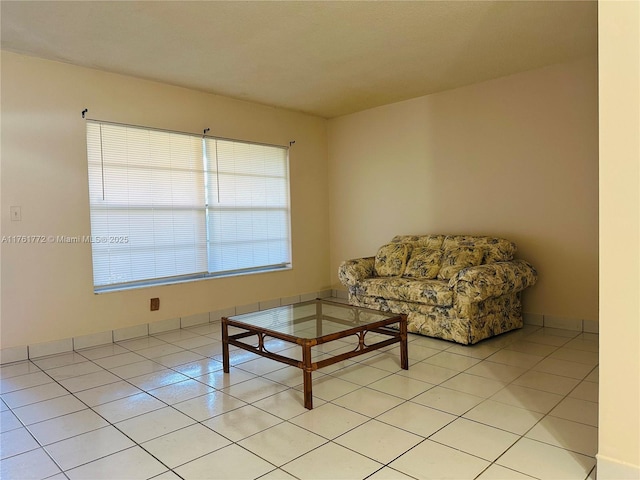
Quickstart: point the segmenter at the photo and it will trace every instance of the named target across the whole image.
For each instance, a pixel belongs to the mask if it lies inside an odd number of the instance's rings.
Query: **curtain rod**
[[[81,113],[84,120],[99,123],[127,127],[140,128],[169,133],[175,133],[194,136],[197,135],[192,132],[188,132],[173,130],[159,128],[111,121],[92,118],[87,117],[88,109],[84,108]],[[222,140],[238,142],[248,144],[258,145],[281,148],[288,149],[297,142],[294,140],[290,141],[288,146],[283,145],[260,142],[210,135],[206,134],[210,131],[210,128],[205,128],[201,136],[204,138],[209,138],[217,140]]]

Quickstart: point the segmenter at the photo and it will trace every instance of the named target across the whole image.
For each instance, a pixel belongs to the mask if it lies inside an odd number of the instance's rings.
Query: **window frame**
[[[91,231],[93,282],[94,292],[98,293],[173,284],[217,278],[290,270],[292,266],[292,244],[289,147],[284,146],[175,131],[91,119],[87,119],[87,156],[89,187],[89,203],[91,223]],[[131,252],[131,245],[115,245],[111,248],[104,240],[105,232],[98,229],[98,225],[109,225],[109,220],[101,223],[97,220],[99,210],[115,211],[117,201],[114,193],[108,192],[111,188],[110,182],[115,185],[115,181],[106,178],[114,167],[113,159],[106,159],[103,126],[113,129],[126,137],[130,129],[134,129],[136,134],[148,133],[161,136],[178,136],[183,140],[193,142],[196,138],[200,144],[199,157],[202,166],[187,172],[195,177],[202,188],[200,203],[191,207],[194,215],[194,222],[198,222],[194,229],[204,229],[204,244],[199,240],[194,240],[193,249],[206,247],[206,253],[204,269],[163,276],[155,274],[142,278],[133,274],[125,275],[124,281],[113,281],[114,276],[112,263],[118,254],[112,252]],[[211,168],[208,149],[212,145],[217,145],[222,141],[233,150],[236,148],[244,153],[249,150],[253,153],[246,158],[226,160],[232,163],[236,161],[240,167],[252,161],[257,164],[258,173],[253,174],[252,183],[236,181],[240,174],[227,172],[227,182],[222,184],[227,185],[234,182],[241,186],[233,186],[239,193],[232,188],[225,192],[227,203],[231,202],[228,211],[238,211],[229,218],[237,222],[241,211],[245,213],[244,230],[245,238],[238,233],[238,237],[229,241],[230,236],[226,237],[228,246],[248,245],[251,252],[257,251],[261,233],[260,226],[268,225],[263,217],[259,222],[253,217],[260,217],[258,210],[268,211],[268,202],[264,204],[250,204],[234,207],[235,203],[254,197],[249,186],[256,184],[267,190],[266,184],[275,182],[278,186],[275,190],[279,195],[278,201],[285,201],[277,206],[281,211],[281,222],[277,233],[282,235],[277,239],[264,239],[268,246],[257,253],[252,253],[252,261],[243,263],[239,260],[246,258],[238,254],[235,267],[224,270],[212,270],[212,255],[219,247],[213,245],[210,216],[215,209],[210,198],[208,184],[211,180],[212,173],[218,180],[218,188],[220,184],[221,171],[217,167],[219,159],[216,155],[216,168]],[[117,194],[121,196],[128,195],[123,209],[128,213],[135,209],[140,216],[154,215],[154,205],[151,197],[145,207],[130,198],[137,196],[131,193],[139,186],[130,183]],[[129,156],[129,143],[124,148],[127,157],[118,159],[125,172],[121,174],[125,185],[128,181],[129,169],[134,169],[133,163],[140,160]],[[275,180],[265,173],[260,174],[261,161],[266,172],[271,168],[279,168],[283,175]],[[188,207],[172,204],[163,207],[171,214]],[[106,269],[98,270],[97,260],[102,255],[108,257]],[[99,166],[96,155],[96,137],[96,127],[99,131]],[[176,231],[166,237],[174,241],[169,250],[175,249]],[[149,145],[133,145],[144,152],[151,143],[149,139]],[[110,238],[127,237],[108,232],[106,237]],[[279,260],[273,263],[264,263],[265,254],[268,259],[274,258]],[[130,261],[132,265],[140,260],[130,253]],[[158,254],[154,252],[152,261],[154,265],[158,262]],[[102,203],[97,199],[98,189],[102,190]],[[150,246],[143,254],[148,255],[156,247]],[[181,182],[171,183],[171,192]],[[170,166],[167,169],[169,178],[174,170]],[[136,237],[136,248],[140,248],[140,238]],[[267,252],[275,251],[277,243],[278,251],[270,256]],[[149,160],[152,164],[156,159],[149,154]],[[99,167],[99,181],[94,178]],[[144,165],[149,168],[152,176],[154,171],[152,166]],[[130,229],[132,223],[122,222]],[[152,188],[159,181],[151,182]],[[218,193],[218,203],[222,194]],[[151,235],[157,236],[155,229]],[[275,159],[268,159],[270,154]]]

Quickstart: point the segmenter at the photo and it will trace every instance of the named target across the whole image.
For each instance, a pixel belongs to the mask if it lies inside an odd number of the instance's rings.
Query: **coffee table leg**
[[[408,342],[407,321],[407,317],[403,315],[400,324],[400,336],[401,340],[400,343],[400,347],[401,365],[402,369],[408,370]]]
[[[304,401],[304,407],[310,410],[313,408],[312,387],[312,376],[311,353],[311,345],[307,343],[302,345],[303,375]]]
[[[223,371],[228,374],[230,370],[229,359],[229,354],[228,333],[228,329],[227,318],[222,318],[221,322],[222,324],[222,341],[223,345],[222,349],[223,357]]]

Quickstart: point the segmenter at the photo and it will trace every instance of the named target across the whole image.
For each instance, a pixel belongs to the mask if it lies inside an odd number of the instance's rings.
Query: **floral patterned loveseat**
[[[516,248],[514,243],[504,239],[486,236],[448,235],[400,235],[379,249],[376,256],[343,261],[338,272],[341,283],[348,287],[349,302],[354,305],[380,310],[406,314],[410,332],[457,342],[463,344],[473,344],[492,336],[522,327],[523,323],[520,295],[522,290],[536,283],[538,273],[528,262],[513,258]]]

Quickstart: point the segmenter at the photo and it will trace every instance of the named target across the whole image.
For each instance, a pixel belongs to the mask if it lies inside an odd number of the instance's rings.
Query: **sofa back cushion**
[[[461,270],[469,267],[476,266],[481,264],[485,255],[485,250],[482,248],[463,246],[444,250],[439,271],[436,277],[440,280],[448,280]]]
[[[407,259],[411,250],[411,245],[407,243],[390,243],[380,247],[375,257],[375,262],[374,264],[376,275],[380,277],[397,276],[401,276],[405,270]]]
[[[397,235],[390,241],[393,243],[409,243],[416,247],[425,247],[429,248],[433,250],[441,249],[446,236],[444,235]]]
[[[438,249],[437,250],[427,247],[413,247],[410,257],[407,262],[403,276],[411,278],[434,279],[437,277],[440,267],[443,251]]]
[[[502,238],[486,236],[456,235],[449,235],[443,240],[442,249],[447,250],[458,247],[470,247],[484,250],[484,257],[482,261],[483,264],[512,260],[516,251],[516,246],[514,243]]]

